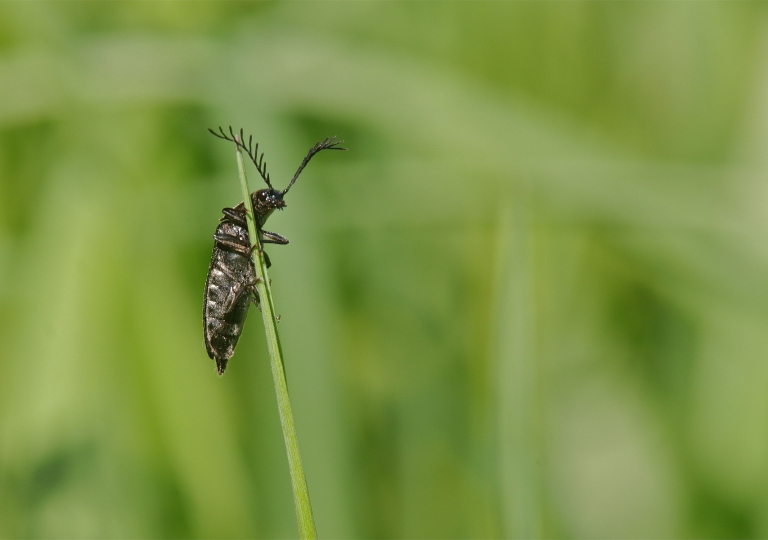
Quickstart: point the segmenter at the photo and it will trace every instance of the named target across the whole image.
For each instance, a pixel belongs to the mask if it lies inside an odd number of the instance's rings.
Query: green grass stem
[[[247,223],[251,244],[254,248],[254,258],[257,277],[257,288],[260,298],[261,310],[265,328],[273,378],[276,392],[279,415],[286,447],[300,539],[315,539],[317,535],[306,481],[302,465],[297,437],[288,392],[284,368],[282,352],[277,326],[270,282],[268,277],[266,264],[254,217],[254,213],[244,165],[243,154],[240,146],[236,144],[239,175],[245,206]]]

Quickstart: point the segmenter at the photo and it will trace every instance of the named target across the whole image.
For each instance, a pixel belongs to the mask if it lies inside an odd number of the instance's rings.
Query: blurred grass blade
[[[534,317],[531,227],[527,197],[518,195],[513,203],[503,205],[500,213],[497,250],[497,278],[496,287],[497,309],[496,347],[498,440],[503,536],[510,538],[537,538],[541,536],[537,465],[536,430],[537,413],[536,398],[536,369],[533,336]]]

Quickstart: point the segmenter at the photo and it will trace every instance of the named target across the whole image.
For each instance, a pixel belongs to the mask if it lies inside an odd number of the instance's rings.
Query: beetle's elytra
[[[222,217],[214,235],[214,246],[206,282],[203,311],[204,336],[207,353],[215,361],[219,375],[223,374],[239,339],[251,302],[260,305],[256,285],[256,273],[252,255],[252,249],[246,223],[244,202],[232,208],[224,208]],[[335,138],[326,138],[311,148],[286,188],[281,191],[274,189],[267,172],[263,154],[258,155],[258,144],[253,148],[251,136],[246,147],[241,129],[238,138],[230,126],[228,136],[220,126],[218,133],[208,129],[213,135],[234,143],[250,157],[268,188],[253,192],[251,196],[260,243],[288,244],[288,239],[278,234],[264,230],[263,225],[275,209],[283,209],[286,205],[284,197],[312,157],[322,150],[345,150]],[[270,266],[269,258],[264,252],[266,263]]]

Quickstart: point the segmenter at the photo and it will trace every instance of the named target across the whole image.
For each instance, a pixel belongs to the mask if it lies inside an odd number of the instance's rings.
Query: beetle
[[[239,339],[251,302],[259,308],[259,296],[256,288],[257,276],[252,256],[256,243],[252,247],[247,227],[245,206],[243,202],[232,208],[224,208],[214,236],[214,246],[205,286],[203,313],[204,341],[209,358],[215,360],[218,374],[223,374]],[[257,143],[254,149],[251,136],[246,147],[242,128],[237,136],[230,127],[228,136],[220,126],[218,132],[208,129],[214,136],[234,143],[248,155],[268,187],[251,193],[257,230],[261,243],[288,244],[289,240],[282,235],[262,229],[265,222],[274,211],[286,208],[285,196],[311,158],[321,150],[347,150],[338,146],[345,141],[328,137],[311,148],[286,188],[281,191],[273,187],[266,169],[263,152],[259,157]],[[272,265],[264,251],[266,266]]]

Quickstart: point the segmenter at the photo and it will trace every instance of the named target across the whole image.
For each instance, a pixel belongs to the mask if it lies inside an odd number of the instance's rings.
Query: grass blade
[[[271,366],[276,393],[280,420],[286,447],[300,537],[302,539],[315,539],[317,535],[305,477],[302,465],[285,375],[282,354],[269,279],[265,260],[254,217],[254,213],[244,165],[242,149],[237,143],[237,159],[240,182],[244,200],[247,224],[252,246],[255,246],[254,253],[255,266],[258,280],[257,287],[266,334]],[[240,143],[239,139],[236,135],[236,140]]]

